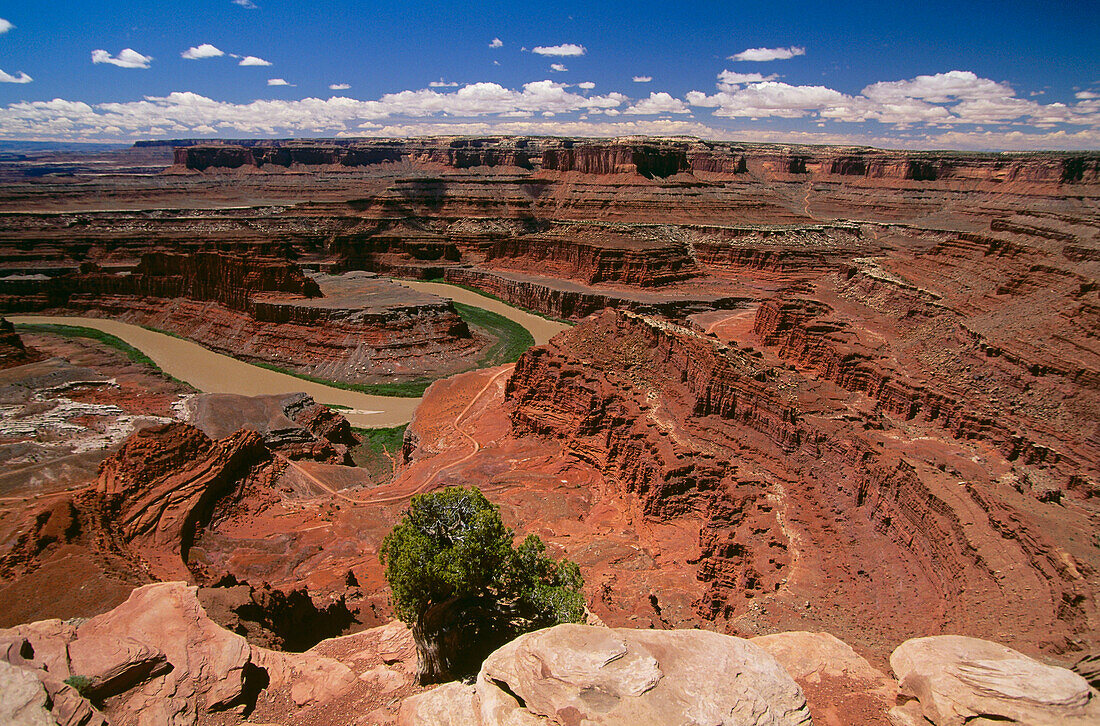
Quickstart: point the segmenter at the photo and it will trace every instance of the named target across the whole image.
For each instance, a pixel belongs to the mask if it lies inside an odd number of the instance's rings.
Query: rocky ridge
[[[506,724],[679,722],[687,718],[725,724],[947,725],[988,720],[1013,724],[1092,724],[1100,711],[1100,695],[1074,673],[1033,660],[993,642],[949,636],[912,639],[898,646],[891,659],[897,682],[874,668],[844,643],[824,633],[789,632],[747,640],[699,630],[637,630],[567,624],[523,635],[490,655],[474,684],[450,683],[425,692],[414,684],[415,654],[410,631],[399,622],[324,641],[301,654],[275,651],[254,645],[210,620],[197,589],[175,581],[143,586],[115,609],[86,621],[41,620],[0,631],[0,708],[12,724],[83,726],[111,723],[268,723],[294,726],[322,720],[409,726],[500,726]]]

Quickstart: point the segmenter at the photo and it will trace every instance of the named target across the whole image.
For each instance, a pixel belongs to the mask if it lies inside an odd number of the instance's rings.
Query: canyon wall
[[[855,607],[865,631],[857,637],[869,643],[894,631],[934,623],[979,634],[1011,627],[1017,639],[1035,649],[1064,649],[1097,619],[1092,568],[1064,550],[1089,519],[1083,512],[1055,513],[1044,496],[1023,494],[1016,483],[1033,460],[1017,456],[1019,466],[967,432],[938,433],[935,423],[921,427],[893,397],[877,390],[883,405],[869,410],[860,396],[844,397],[787,369],[776,357],[648,317],[607,310],[522,357],[506,385],[514,436],[546,438],[600,471],[625,495],[637,499],[647,516],[663,521],[688,518],[699,523],[697,576],[703,588],[694,605],[700,618],[743,624],[762,610],[788,612],[809,601],[828,619]],[[960,462],[976,455],[991,459],[984,467]],[[1049,529],[1050,517],[1064,518],[1057,529]],[[858,604],[879,602],[873,613]]]
[[[920,182],[952,180],[965,181],[1100,184],[1100,156],[1083,152],[989,154],[958,152],[903,152],[860,147],[820,147],[646,139],[581,140],[533,137],[487,137],[478,139],[456,138],[393,140],[354,140],[229,142],[180,146],[174,150],[174,164],[181,168],[201,171],[222,169],[307,167],[311,166],[358,167],[401,162],[438,164],[458,169],[505,166],[526,171],[575,172],[598,175],[635,174],[649,178],[663,178],[684,172],[733,176],[751,172],[784,175],[805,175],[809,178],[865,178]]]

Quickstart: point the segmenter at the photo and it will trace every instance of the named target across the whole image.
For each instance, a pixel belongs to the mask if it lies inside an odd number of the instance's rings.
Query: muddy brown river
[[[73,325],[92,328],[111,334],[140,350],[165,372],[203,392],[257,395],[305,392],[319,402],[349,408],[340,412],[353,426],[367,428],[390,427],[409,422],[421,399],[373,395],[340,389],[262,368],[210,350],[196,343],[114,320],[73,316],[7,315],[12,323]],[[397,280],[397,282],[417,290],[495,312],[523,326],[532,334],[536,344],[544,343],[568,326],[551,321],[464,289],[445,284]]]

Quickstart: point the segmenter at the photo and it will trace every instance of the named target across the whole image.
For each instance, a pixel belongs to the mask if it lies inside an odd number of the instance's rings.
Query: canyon
[[[961,636],[1004,644],[1017,656],[968,643],[989,660],[1034,658],[1053,667],[1095,662],[1100,617],[1100,154],[923,152],[707,142],[693,139],[430,138],[156,143],[98,154],[94,174],[79,165],[50,175],[8,160],[0,165],[0,312],[19,322],[0,331],[0,628],[51,619],[94,618],[167,581],[187,581],[210,619],[252,643],[252,662],[301,657],[346,638],[376,638],[392,617],[378,547],[413,495],[449,485],[479,486],[519,536],[538,533],[552,555],[579,563],[592,620],[642,654],[669,647],[623,629],[702,629],[763,642],[806,631],[831,633],[873,672],[892,668],[898,680],[868,675],[857,689],[864,712],[843,716],[840,680],[809,681],[780,656],[820,723],[948,723],[906,676],[926,652],[898,645],[923,636]],[[163,330],[237,358],[340,384],[429,384],[397,446],[383,449],[385,468],[359,467],[371,434],[349,426],[352,414],[302,396],[197,392],[102,342],[27,324],[36,315],[111,319]],[[559,322],[507,359],[495,354],[503,338],[439,292],[438,284],[465,287]],[[560,708],[496,655],[475,686],[450,692],[454,702],[485,709]],[[375,717],[434,724],[431,691]],[[416,690],[406,678],[377,672],[403,700]],[[68,593],[58,577],[82,577],[88,588]],[[833,665],[848,657],[829,645]]]

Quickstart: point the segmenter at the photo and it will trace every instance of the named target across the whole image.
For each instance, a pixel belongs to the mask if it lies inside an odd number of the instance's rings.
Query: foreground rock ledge
[[[1081,676],[1066,669],[1045,665],[1003,645],[964,636],[940,636],[912,639],[899,646],[891,655],[890,664],[899,681],[900,699],[915,699],[891,711],[891,720],[900,725],[933,723],[937,726],[961,726],[965,724],[1026,724],[1030,726],[1082,726],[1100,724],[1100,697]]]
[[[690,723],[737,726],[795,726],[812,723],[803,692],[772,655],[748,641],[707,631],[689,630],[667,631],[612,629],[579,625],[562,625],[522,636],[494,652],[485,662],[474,686],[452,684],[405,701],[399,721],[402,725],[447,724],[518,725],[529,724],[685,724]]]

